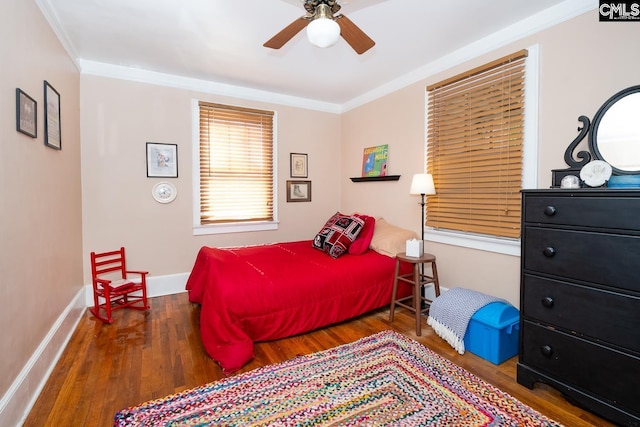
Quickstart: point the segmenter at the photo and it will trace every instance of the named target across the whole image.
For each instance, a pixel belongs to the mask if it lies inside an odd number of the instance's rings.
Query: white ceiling
[[[215,84],[211,88],[254,90],[255,94],[278,95],[338,106],[343,106],[409,80],[424,78],[435,64],[464,60],[596,7],[598,2],[586,0],[344,0],[341,11],[374,40],[376,45],[362,55],[357,55],[343,39],[331,48],[322,49],[312,46],[307,40],[304,30],[277,51],[263,47],[263,43],[304,13],[301,0],[36,0],[52,27],[82,71],[97,74],[126,70],[130,73],[143,70]]]

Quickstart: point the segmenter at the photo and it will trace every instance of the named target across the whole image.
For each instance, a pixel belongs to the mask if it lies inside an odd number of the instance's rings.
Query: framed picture
[[[287,202],[311,202],[311,181],[287,181]]]
[[[389,146],[386,144],[377,146],[365,148],[363,154],[362,173],[362,177],[372,177],[387,176],[388,156]]]
[[[364,149],[364,153],[362,156],[362,177],[373,176],[387,176],[387,163],[389,160],[389,144],[385,144],[383,145],[379,145],[375,147],[368,147]]]
[[[300,153],[290,153],[290,174],[291,178],[308,178],[308,155]]]
[[[61,122],[60,99],[59,93],[45,80],[44,83],[44,98],[45,106],[44,110],[45,130],[45,136],[44,141],[45,145],[58,150],[61,150]]]
[[[16,90],[16,130],[33,138],[37,138],[37,102],[18,87]]]
[[[169,144],[146,142],[146,153],[147,177],[159,177],[178,178],[178,173],[177,144]]]

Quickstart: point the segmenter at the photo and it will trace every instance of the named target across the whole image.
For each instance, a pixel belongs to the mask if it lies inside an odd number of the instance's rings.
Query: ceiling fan
[[[265,43],[264,46],[274,49],[279,49],[307,26],[307,35],[311,43],[320,47],[328,47],[332,45],[342,36],[345,40],[358,54],[362,54],[374,46],[375,42],[348,18],[342,14],[337,14],[341,7],[336,0],[302,0],[307,14],[297,19],[290,24]]]

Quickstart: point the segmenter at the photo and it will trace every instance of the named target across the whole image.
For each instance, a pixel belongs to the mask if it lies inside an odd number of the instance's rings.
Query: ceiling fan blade
[[[290,24],[266,42],[262,46],[274,49],[279,49],[290,40],[304,28],[307,26],[310,20],[304,17],[300,17],[302,18],[297,19]]]
[[[341,30],[341,35],[345,40],[358,54],[362,54],[374,46],[375,42],[368,36],[356,25],[344,15],[340,15],[336,17],[336,21],[339,25]]]

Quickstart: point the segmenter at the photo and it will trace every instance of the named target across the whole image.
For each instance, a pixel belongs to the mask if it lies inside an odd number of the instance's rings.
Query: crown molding
[[[565,0],[564,2],[540,12],[475,42],[442,57],[411,72],[404,75],[349,101],[342,105],[342,111],[345,112],[365,104],[425,79],[433,75],[446,70],[524,38],[598,8],[597,3],[592,0]]]
[[[71,59],[82,74],[86,74],[196,91],[200,92],[308,109],[337,114],[343,113],[377,99],[479,56],[598,8],[597,3],[592,0],[566,0],[559,4],[536,14],[493,34],[455,51],[355,98],[343,104],[337,104],[261,90],[151,71],[80,59],[79,58],[51,5],[51,0],[36,0],[36,3]]]
[[[50,0],[35,0],[36,5],[38,6],[49,25],[57,37],[69,57],[77,69],[80,71],[80,66],[78,60],[78,55],[69,38],[66,32],[60,24],[60,21],[58,17],[50,3]]]
[[[93,61],[79,60],[80,68],[82,74],[92,75],[157,85],[231,97],[290,106],[338,114],[342,112],[341,105],[260,90],[186,77],[134,68],[115,65]]]

